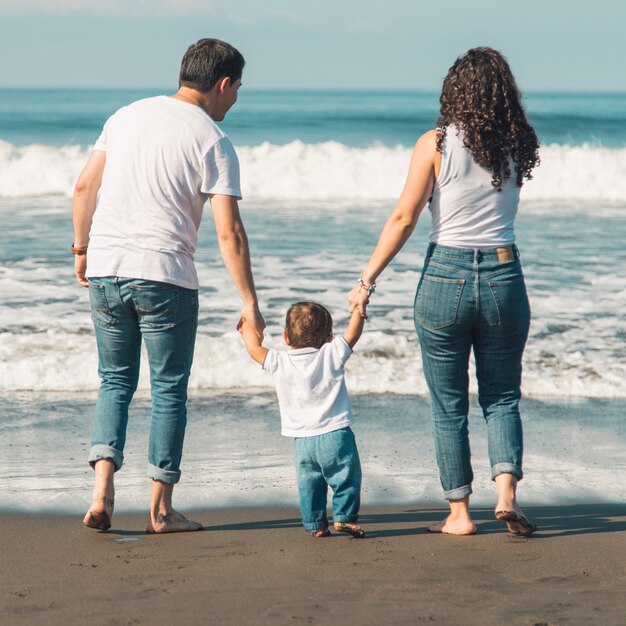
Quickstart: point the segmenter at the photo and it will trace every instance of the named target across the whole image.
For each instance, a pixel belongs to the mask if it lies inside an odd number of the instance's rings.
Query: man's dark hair
[[[228,77],[233,82],[241,79],[245,61],[241,53],[231,45],[218,39],[204,38],[189,47],[184,55],[179,76],[179,87],[184,86],[205,93],[209,92],[221,77]]]

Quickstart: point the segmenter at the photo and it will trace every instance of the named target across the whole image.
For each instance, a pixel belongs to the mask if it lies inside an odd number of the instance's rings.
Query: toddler
[[[364,320],[356,309],[343,337],[332,337],[332,317],[325,307],[313,302],[299,302],[291,305],[287,313],[283,338],[290,349],[285,351],[263,348],[260,339],[250,324],[242,321],[240,328],[248,353],[270,373],[276,388],[280,410],[282,435],[294,438],[294,449],[298,483],[300,507],[304,528],[315,537],[325,537],[330,534],[326,510],[328,486],[333,490],[332,507],[335,530],[360,538],[365,537],[365,532],[357,523],[360,504],[361,468],[354,435],[349,425],[353,422],[344,376],[344,368],[362,332]]]

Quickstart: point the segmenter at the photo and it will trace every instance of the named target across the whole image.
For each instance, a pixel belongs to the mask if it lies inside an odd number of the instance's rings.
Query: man
[[[79,284],[88,287],[98,350],[101,384],[96,406],[89,462],[96,472],[92,502],[83,524],[103,531],[110,528],[114,502],[114,474],[122,465],[129,405],[137,386],[141,343],[145,341],[150,369],[152,401],[148,477],[152,479],[152,495],[147,532],[160,533],[198,530],[202,527],[171,508],[173,487],[178,482],[186,420],[187,387],[193,354],[198,315],[198,281],[193,259],[204,202],[209,197],[214,216],[222,258],[243,301],[242,315],[261,337],[265,324],[259,310],[251,269],[246,233],[239,214],[240,185],[238,160],[232,144],[217,125],[236,102],[245,60],[235,48],[217,39],[203,39],[188,48],[182,61],[178,93],[141,100],[120,109],[108,120],[76,185],[73,206],[75,270]]]

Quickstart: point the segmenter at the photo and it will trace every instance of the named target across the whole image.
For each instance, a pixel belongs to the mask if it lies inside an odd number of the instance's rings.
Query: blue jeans
[[[334,522],[357,522],[360,507],[361,473],[360,461],[353,432],[347,427],[317,436],[294,438],[295,461],[298,483],[300,509],[304,527],[308,532],[328,528],[327,510],[327,501],[328,485],[333,489],[332,505]]]
[[[152,416],[149,439],[148,477],[170,484],[178,483],[186,421],[187,387],[193,356],[198,316],[198,291],[161,282],[113,277],[91,278],[89,290],[92,316],[97,342],[101,383],[95,412],[93,433],[89,461],[92,466],[100,459],[113,460],[117,471],[122,465],[128,419],[128,408],[138,384],[142,338],[145,342],[149,361],[152,402]]]
[[[523,434],[519,410],[522,358],[530,323],[530,309],[517,248],[513,246],[513,255],[506,259],[494,249],[463,249],[430,244],[414,303],[415,324],[421,347],[424,372],[430,393],[437,462],[445,498],[451,501],[471,495],[473,478],[468,431],[469,385],[468,369],[470,352],[473,347],[478,385],[478,397],[487,426],[488,446],[492,478],[505,472],[522,479]]]

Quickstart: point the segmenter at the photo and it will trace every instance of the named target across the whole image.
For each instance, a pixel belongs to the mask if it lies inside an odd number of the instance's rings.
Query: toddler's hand
[[[349,310],[351,314],[356,310],[358,310],[362,318],[367,319],[366,308],[370,300],[370,295],[367,290],[363,289],[360,285],[356,285],[351,291],[348,296]]]

